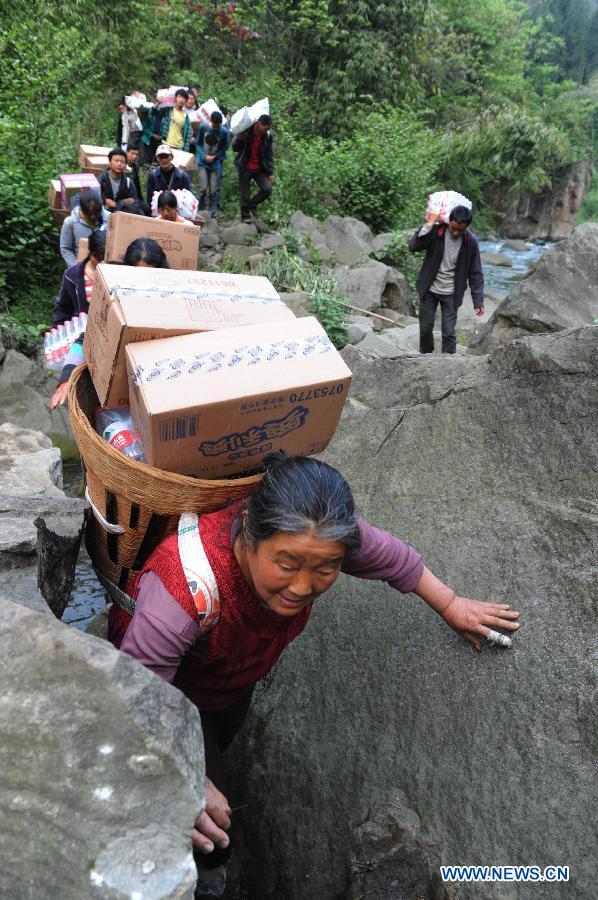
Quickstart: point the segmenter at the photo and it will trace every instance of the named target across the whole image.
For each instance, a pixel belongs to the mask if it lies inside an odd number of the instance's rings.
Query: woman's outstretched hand
[[[68,382],[62,382],[55,390],[50,400],[50,410],[52,411],[60,405],[62,405],[66,402],[68,394]]]
[[[502,629],[514,631],[519,628],[518,620],[520,613],[513,610],[507,605],[470,599],[456,595],[444,611],[440,614],[446,623],[471,643],[477,650],[481,650],[481,637],[487,636],[491,630]]]
[[[442,617],[447,624],[471,643],[477,650],[481,650],[481,639],[498,628],[515,632],[519,627],[519,613],[511,609],[509,605],[475,600],[459,596],[450,588],[442,582],[428,569],[424,568],[422,575],[415,589],[416,593]]]
[[[193,845],[201,852],[207,854],[213,852],[215,844],[225,849],[229,843],[229,838],[226,832],[231,825],[230,819],[231,809],[225,796],[218,790],[210,779],[205,777],[205,795],[206,803],[205,810],[196,821],[192,834]]]

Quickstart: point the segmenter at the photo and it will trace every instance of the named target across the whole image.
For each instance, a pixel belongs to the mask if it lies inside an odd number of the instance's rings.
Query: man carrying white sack
[[[426,254],[416,284],[419,300],[420,353],[432,353],[434,349],[433,331],[436,312],[439,302],[441,307],[442,352],[452,354],[456,352],[456,326],[458,310],[461,306],[467,283],[470,287],[476,316],[483,316],[484,281],[477,238],[469,228],[473,214],[466,206],[458,205],[450,212],[448,224],[439,221],[440,213],[431,211],[427,213],[425,223],[414,235],[409,244],[410,251],[415,252],[425,250]]]

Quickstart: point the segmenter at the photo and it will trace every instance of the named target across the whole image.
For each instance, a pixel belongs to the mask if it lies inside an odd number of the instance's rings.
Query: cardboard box
[[[60,176],[61,192],[61,199],[62,209],[71,210],[71,198],[76,194],[85,189],[95,190],[99,194],[101,193],[100,186],[98,181],[94,174],[87,173],[75,173]]]
[[[184,224],[120,212],[115,212],[110,215],[107,232],[105,261],[109,263],[122,262],[127,248],[132,241],[140,237],[149,237],[155,240],[163,249],[171,269],[186,270],[196,270],[200,235],[200,228],[190,223]]]
[[[99,174],[108,167],[109,161],[107,156],[89,156],[85,164],[81,166],[82,172],[87,173]]]
[[[227,330],[212,334],[197,334],[129,345],[126,352],[130,383],[131,415],[143,442],[145,461],[163,470],[205,478],[215,478],[256,469],[269,452],[281,449],[293,454],[309,455],[323,451],[336,431],[352,377],[349,369],[314,316],[283,322]]]
[[[108,154],[112,148],[110,147],[95,145],[89,145],[81,144],[79,150],[79,165],[82,167],[88,165],[88,159],[90,156],[99,157],[104,157],[107,159]]]
[[[49,181],[48,198],[48,204],[50,209],[61,209],[61,184],[59,179],[52,179]]]
[[[89,242],[88,238],[80,238],[78,246],[77,261],[79,262],[86,258],[89,253]]]
[[[173,161],[175,166],[184,171],[188,172],[198,168],[196,158],[194,154],[185,152],[178,149],[173,149]]]
[[[91,299],[84,348],[84,355],[101,405],[111,407],[128,406],[129,396],[124,347],[129,343],[150,340],[188,333],[226,329],[257,323],[294,320],[294,316],[265,277],[133,267],[103,263],[98,266]]]

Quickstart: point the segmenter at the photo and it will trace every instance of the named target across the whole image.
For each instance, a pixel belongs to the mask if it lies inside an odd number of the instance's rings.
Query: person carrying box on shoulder
[[[257,206],[270,196],[274,180],[274,167],[273,142],[271,133],[272,119],[268,114],[263,114],[253,125],[234,139],[232,149],[236,153],[235,164],[239,172],[240,199],[241,217],[242,221],[249,221],[252,212],[256,210]],[[251,196],[251,181],[256,180],[259,190],[255,195]]]
[[[424,224],[415,233],[409,244],[410,252],[427,251],[416,284],[419,301],[420,353],[430,353],[434,351],[433,329],[437,307],[440,302],[442,319],[442,353],[456,354],[456,326],[458,310],[462,303],[464,293],[468,283],[471,289],[473,303],[476,316],[483,316],[484,280],[477,238],[469,228],[472,218],[472,210],[460,204],[450,211],[448,223],[439,221],[439,212],[429,211]]]
[[[193,129],[185,108],[189,93],[184,88],[179,88],[175,94],[175,106],[157,112],[154,123],[154,139],[166,143],[171,147],[189,152],[190,143],[193,133]]]

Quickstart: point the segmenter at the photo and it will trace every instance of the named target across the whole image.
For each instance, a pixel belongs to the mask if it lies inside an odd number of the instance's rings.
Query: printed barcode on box
[[[184,416],[161,422],[159,426],[159,430],[160,442],[165,442],[193,437],[197,436],[198,417],[196,414],[191,416]]]

